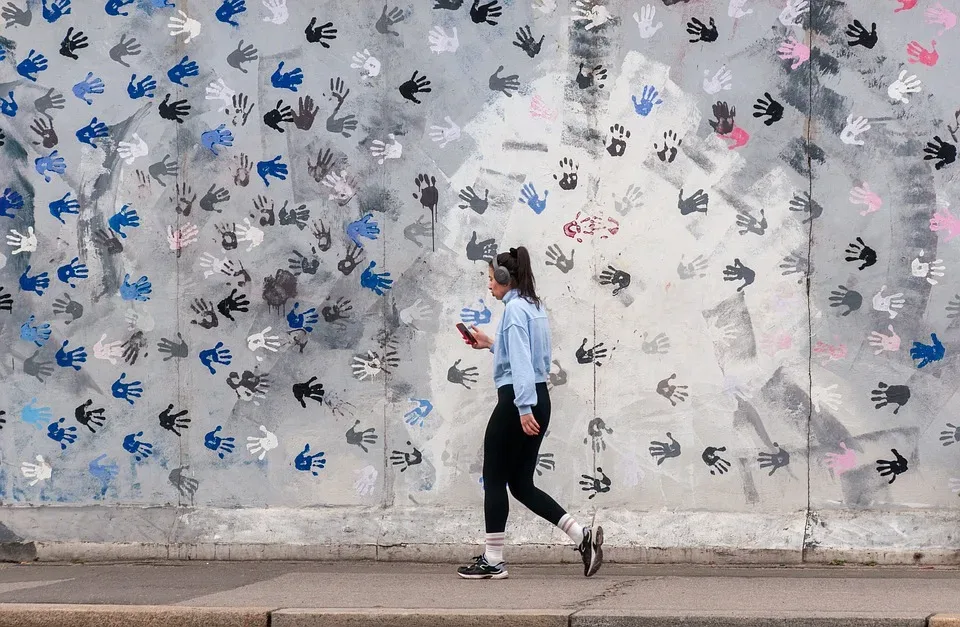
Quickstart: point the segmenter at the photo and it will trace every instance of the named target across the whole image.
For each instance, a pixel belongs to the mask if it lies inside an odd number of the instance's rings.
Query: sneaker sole
[[[508,578],[508,571],[503,571],[502,573],[494,574],[470,575],[459,573],[458,574],[461,578],[468,579],[504,579]]]
[[[588,577],[593,575],[598,571],[602,564],[602,555],[603,531],[602,527],[598,526],[595,533],[591,554],[591,561],[586,576]]]

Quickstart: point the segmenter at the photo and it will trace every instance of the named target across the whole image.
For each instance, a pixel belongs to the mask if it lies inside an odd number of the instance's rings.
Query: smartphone
[[[465,324],[461,323],[457,323],[456,327],[459,331],[465,340],[472,344],[476,344],[477,340],[469,331]]]

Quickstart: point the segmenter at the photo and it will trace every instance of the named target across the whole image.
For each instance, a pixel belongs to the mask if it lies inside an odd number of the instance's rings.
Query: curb
[[[5,627],[225,627],[269,627],[272,608],[256,607],[198,607],[130,605],[48,604],[0,604],[0,626]]]
[[[494,623],[498,627],[689,627],[875,627],[960,627],[960,614],[862,614],[852,613],[780,614],[696,613],[651,611],[547,609],[519,610],[476,609],[324,608],[206,607],[142,605],[36,604],[0,603],[0,627],[187,627],[485,627]]]

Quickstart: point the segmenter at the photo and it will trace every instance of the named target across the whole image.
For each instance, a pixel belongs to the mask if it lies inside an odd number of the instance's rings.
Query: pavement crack
[[[563,609],[572,609],[574,613],[587,609],[593,604],[599,601],[616,596],[626,589],[639,583],[644,579],[637,577],[618,581],[610,585],[601,592],[581,601],[565,605]]]

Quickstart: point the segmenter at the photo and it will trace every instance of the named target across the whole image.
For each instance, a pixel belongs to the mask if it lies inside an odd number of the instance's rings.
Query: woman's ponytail
[[[515,257],[517,269],[515,275],[516,286],[521,296],[540,307],[541,302],[535,291],[535,282],[530,255],[528,250],[523,246],[510,249],[510,254]]]

